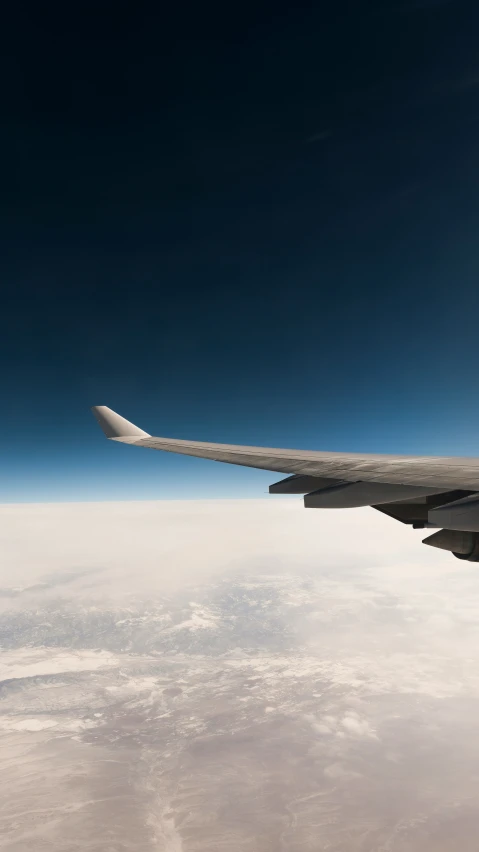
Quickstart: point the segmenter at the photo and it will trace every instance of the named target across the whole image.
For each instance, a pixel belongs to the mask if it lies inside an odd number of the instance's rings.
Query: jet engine
[[[442,529],[423,540],[423,543],[432,546],[449,551],[458,559],[474,562],[479,562],[479,532],[474,532]]]

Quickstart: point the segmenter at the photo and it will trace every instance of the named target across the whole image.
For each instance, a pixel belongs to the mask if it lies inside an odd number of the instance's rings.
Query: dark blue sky
[[[1,51],[2,127],[0,378],[2,391],[0,500],[93,499],[261,494],[276,476],[112,445],[104,440],[88,410],[91,404],[107,404],[152,433],[231,442],[344,450],[479,455],[479,53],[479,7],[472,2],[371,2],[177,5],[177,12],[159,3],[18,4],[4,20]]]

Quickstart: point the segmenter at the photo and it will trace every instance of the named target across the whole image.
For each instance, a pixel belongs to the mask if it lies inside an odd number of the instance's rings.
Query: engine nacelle
[[[423,543],[432,546],[449,551],[458,559],[474,562],[479,562],[479,532],[464,531],[443,529],[423,540]]]

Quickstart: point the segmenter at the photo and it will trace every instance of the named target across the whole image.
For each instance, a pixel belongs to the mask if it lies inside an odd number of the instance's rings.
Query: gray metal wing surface
[[[149,435],[105,406],[95,406],[92,410],[108,439],[141,447],[208,459],[221,462],[268,470],[286,474],[326,478],[343,482],[364,482],[419,486],[435,489],[456,489],[479,490],[479,458],[435,457],[341,453],[260,447],[182,440]]]

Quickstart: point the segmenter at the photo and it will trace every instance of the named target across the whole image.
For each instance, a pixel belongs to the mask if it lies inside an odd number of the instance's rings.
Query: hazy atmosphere
[[[303,511],[301,500],[260,500],[4,506],[0,509],[1,572],[0,577],[0,740],[2,755],[0,831],[3,849],[121,850],[299,852],[322,849],[346,852],[440,852],[454,848],[475,852],[479,820],[479,581],[476,567],[419,545],[419,535],[370,509],[323,513]]]

